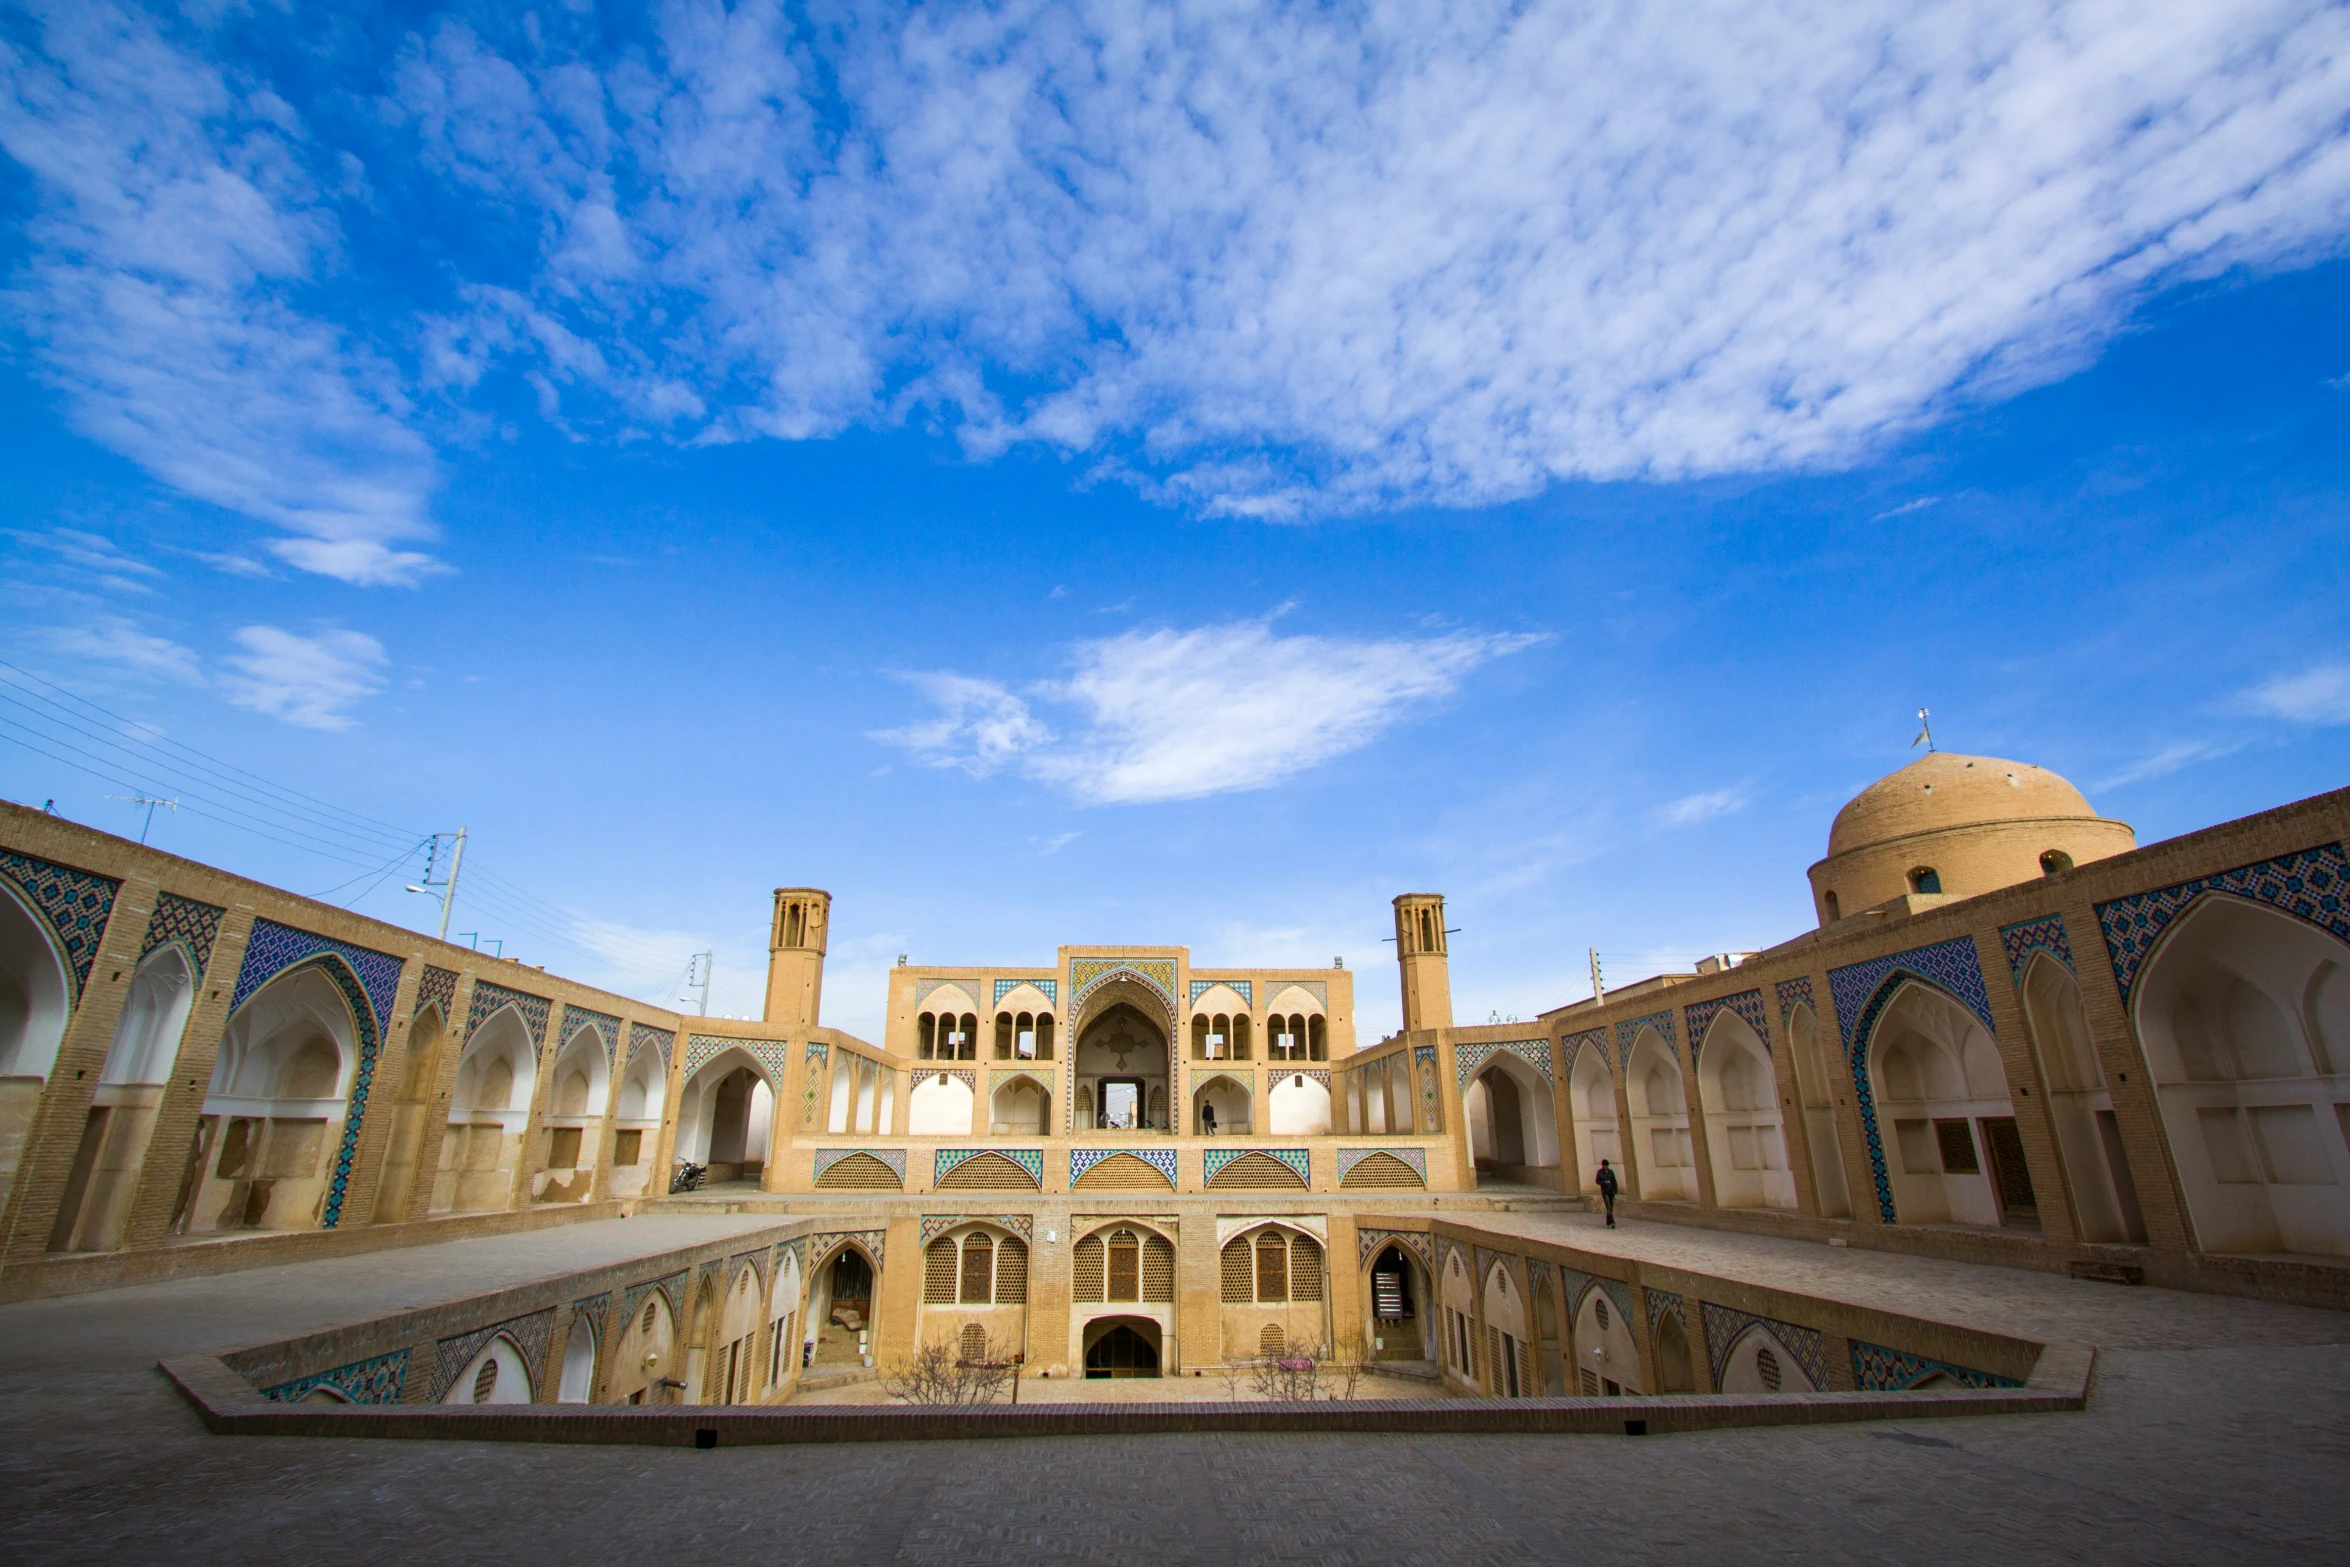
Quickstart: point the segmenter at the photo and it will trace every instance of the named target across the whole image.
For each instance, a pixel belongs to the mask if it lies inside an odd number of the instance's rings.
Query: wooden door
[[[2039,1225],[2037,1203],[2016,1122],[2013,1117],[1986,1118],[1980,1123],[1991,1164],[1992,1180],[2004,1223],[2034,1227]]]

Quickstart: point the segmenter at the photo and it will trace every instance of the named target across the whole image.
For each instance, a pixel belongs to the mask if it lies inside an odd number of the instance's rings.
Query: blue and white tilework
[[[1644,1027],[1654,1028],[1660,1035],[1670,1055],[1678,1050],[1673,1020],[1670,1011],[1662,1011],[1642,1017],[1621,1021],[1616,1024],[1618,1059],[1627,1061],[1639,1032]]]
[[[121,883],[114,879],[12,852],[0,852],[0,873],[14,883],[53,930],[66,957],[76,1001],[87,982]]]
[[[608,1064],[615,1060],[618,1050],[622,1024],[618,1017],[567,1004],[564,1010],[562,1025],[566,1036],[566,1043],[584,1027],[593,1029],[601,1039]]]
[[[738,1049],[751,1056],[768,1078],[771,1091],[780,1092],[788,1071],[789,1042],[781,1040],[750,1039],[692,1034],[686,1040],[683,1071],[689,1079],[711,1060],[729,1050]]]
[[[927,1214],[920,1216],[919,1243],[924,1249],[939,1235],[960,1226],[975,1223],[985,1223],[1005,1229],[1027,1240],[1032,1240],[1032,1220],[1030,1215],[1006,1214]]]
[[[2163,932],[2199,898],[2208,893],[2231,894],[2281,910],[2350,942],[2350,859],[2339,844],[2324,845],[2184,883],[2099,904],[2096,910],[2125,1005],[2129,1000],[2144,961]]]
[[[1106,1149],[1073,1149],[1070,1153],[1070,1181],[1072,1188],[1086,1172],[1104,1160],[1122,1153],[1130,1155],[1150,1165],[1165,1177],[1170,1188],[1178,1187],[1177,1155],[1173,1150],[1157,1149]]]
[[[326,1387],[354,1405],[394,1405],[402,1401],[410,1355],[406,1348],[259,1390],[263,1397],[282,1403],[298,1403],[318,1387]]]
[[[816,1259],[815,1267],[826,1265],[840,1248],[853,1243],[866,1252],[877,1270],[883,1265],[885,1253],[886,1229],[877,1229],[817,1233],[809,1237],[809,1255]]]
[[[1933,1374],[1942,1373],[1966,1387],[1980,1389],[2023,1387],[2021,1381],[1853,1339],[1850,1344],[1856,1387],[1861,1391],[1904,1391]]]
[[[659,1292],[668,1307],[676,1335],[682,1335],[685,1330],[683,1315],[683,1288],[688,1276],[683,1270],[662,1278],[643,1281],[627,1287],[623,1293],[619,1324],[623,1332],[635,1321],[638,1310],[649,1295]]]
[[[993,993],[991,1005],[1000,1005],[1006,995],[1023,985],[1031,985],[1043,993],[1049,1003],[1057,1004],[1057,981],[1053,979],[997,978],[993,983]]]
[[[1310,1151],[1301,1149],[1252,1148],[1236,1148],[1228,1150],[1208,1150],[1203,1153],[1203,1184],[1212,1184],[1221,1171],[1235,1161],[1250,1154],[1263,1154],[1283,1164],[1294,1172],[1301,1181],[1310,1185],[1311,1177]]]
[[[1720,1388],[1730,1354],[1748,1332],[1765,1332],[1801,1366],[1817,1389],[1828,1389],[1825,1339],[1820,1331],[1705,1302],[1700,1307],[1715,1389]]]
[[[674,1032],[633,1023],[630,1027],[629,1059],[632,1063],[637,1054],[649,1048],[657,1053],[666,1068],[674,1042]]]
[[[445,1023],[454,1013],[453,998],[459,976],[457,972],[426,964],[422,969],[411,1016],[411,1021],[429,1006],[438,1005]]]
[[[226,910],[169,893],[160,893],[152,913],[139,956],[141,963],[165,945],[177,945],[188,959],[195,974],[203,975]]]
[[[1041,1190],[1043,1159],[1042,1151],[1038,1149],[1010,1148],[942,1148],[934,1151],[933,1186],[952,1170],[970,1159],[986,1154],[993,1154],[1015,1164],[1025,1172],[1036,1186]]]
[[[1373,1155],[1384,1153],[1401,1161],[1413,1169],[1425,1183],[1427,1175],[1426,1154],[1422,1147],[1377,1148],[1341,1148],[1336,1154],[1338,1177],[1342,1183],[1355,1166]]]
[[[1188,999],[1194,1006],[1205,992],[1219,985],[1225,986],[1238,994],[1245,1005],[1254,1008],[1253,982],[1245,980],[1222,980],[1193,978],[1188,982]]]
[[[1424,1134],[1434,1134],[1442,1129],[1441,1107],[1438,1082],[1437,1049],[1433,1046],[1413,1046],[1414,1071],[1418,1080],[1421,1112],[1420,1129]]]
[[[1989,1002],[1972,938],[1959,938],[1829,971],[1830,988],[1852,1076],[1882,1223],[1898,1222],[1882,1135],[1878,1124],[1866,1064],[1867,1045],[1878,1016],[1907,979],[1915,978],[1944,991],[1968,1007],[1989,1029],[1992,1025]]]
[[[1695,1003],[1683,1008],[1691,1062],[1696,1062],[1708,1029],[1718,1014],[1726,1009],[1733,1012],[1750,1026],[1767,1054],[1771,1048],[1763,995],[1759,989]]]
[[[503,1007],[512,1006],[525,1024],[536,1056],[543,1051],[551,1006],[549,1000],[477,979],[473,991],[465,1032],[468,1041],[487,1020]]]
[[[328,953],[340,958],[358,978],[373,1018],[379,1027],[389,1022],[404,966],[397,957],[298,930],[264,919],[254,920],[230,1003],[233,1015],[266,983],[306,960]]]
[[[1778,982],[1774,990],[1783,1020],[1789,1016],[1798,1005],[1814,1011],[1815,1015],[1817,1010],[1810,977],[1806,975]]]
[[[1497,1053],[1506,1052],[1528,1062],[1541,1076],[1546,1084],[1556,1085],[1549,1038],[1543,1037],[1518,1040],[1455,1044],[1456,1080],[1464,1089],[1477,1072]]]
[[[2013,977],[2020,984],[2026,966],[2036,953],[2046,953],[2070,971],[2076,971],[2065,924],[2060,915],[2050,916],[2001,927],[2001,942]]]
[[[902,1149],[863,1149],[842,1148],[817,1151],[813,1157],[813,1175],[818,1178],[831,1166],[845,1159],[861,1155],[875,1159],[892,1169],[902,1183],[906,1167],[906,1152]]]
[[[1613,1064],[1609,1049],[1607,1028],[1601,1027],[1566,1036],[1559,1042],[1560,1070],[1571,1077],[1578,1054],[1586,1046],[1596,1051],[1604,1066],[1613,1072]]]
[[[1357,1230],[1358,1245],[1358,1266],[1366,1265],[1389,1244],[1399,1245],[1416,1254],[1433,1276],[1438,1266],[1433,1236],[1426,1232],[1410,1231],[1402,1232],[1374,1229]]]

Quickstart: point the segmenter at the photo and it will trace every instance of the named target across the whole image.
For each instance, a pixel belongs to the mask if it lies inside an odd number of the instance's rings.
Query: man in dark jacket
[[[1618,1177],[1604,1157],[1600,1162],[1595,1178],[1595,1183],[1602,1197],[1606,1213],[1606,1227],[1612,1228],[1616,1227],[1614,1207],[1619,1187]]]

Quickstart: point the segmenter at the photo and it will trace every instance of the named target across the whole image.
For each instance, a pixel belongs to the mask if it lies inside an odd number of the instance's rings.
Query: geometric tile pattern
[[[828,1046],[822,1042],[811,1041],[807,1044],[804,1058],[806,1063],[803,1118],[802,1127],[813,1128],[816,1123],[820,1085],[828,1058]]]
[[[1806,975],[1778,982],[1775,988],[1776,996],[1783,1018],[1798,1004],[1817,1013],[1810,976]]]
[[[1171,1189],[1179,1189],[1178,1162],[1176,1151],[1163,1149],[1133,1149],[1093,1148],[1071,1150],[1069,1157],[1069,1178],[1072,1186],[1096,1164],[1122,1153],[1130,1155],[1150,1165],[1165,1177]]]
[[[669,1309],[674,1327],[673,1335],[680,1335],[684,1332],[681,1293],[688,1274],[682,1271],[663,1278],[643,1281],[627,1287],[623,1292],[618,1324],[622,1332],[635,1321],[638,1308],[648,1295],[657,1292],[661,1294]]]
[[[2126,1006],[2143,962],[2161,933],[2198,898],[2208,892],[2226,892],[2277,908],[2350,942],[2350,861],[2340,844],[2324,845],[2173,886],[2098,904],[2096,910]]]
[[[1630,1295],[1630,1286],[1621,1281],[1602,1276],[1593,1280],[1613,1301],[1622,1319],[1628,1324],[1636,1318]]]
[[[486,1020],[504,1007],[513,1006],[526,1025],[534,1050],[534,1058],[543,1049],[551,1005],[548,1000],[477,979],[473,993],[465,1033],[468,1042]]]
[[[1850,1066],[1882,1222],[1897,1223],[1886,1156],[1865,1063],[1867,1045],[1877,1017],[1901,987],[1900,981],[1913,978],[1939,989],[1965,1005],[1991,1030],[1992,1024],[1989,1002],[1972,938],[1959,938],[1829,971],[1831,993]]]
[[[1687,1335],[1688,1325],[1682,1297],[1676,1293],[1650,1288],[1645,1291],[1648,1308],[1650,1333],[1653,1335],[1661,1318],[1669,1311],[1681,1319],[1683,1331]]]
[[[1052,979],[997,978],[993,984],[993,996],[991,1005],[999,1005],[1008,993],[1024,984],[1033,986],[1045,994],[1049,1002],[1057,1003],[1057,981]]]
[[[1850,1342],[1856,1385],[1860,1391],[1904,1391],[1932,1374],[1941,1373],[1967,1387],[1979,1389],[2024,1387],[2022,1381],[1903,1352],[1855,1339]]]
[[[1097,988],[1121,976],[1131,977],[1155,992],[1164,1004],[1167,1018],[1172,1021],[1176,1018],[1177,1010],[1173,997],[1176,986],[1173,960],[1074,959],[1071,964],[1072,1016],[1081,1011],[1088,995]]]
[[[809,1254],[818,1259],[818,1265],[829,1258],[829,1254],[840,1245],[853,1242],[869,1253],[875,1268],[879,1269],[883,1263],[886,1229],[872,1229],[855,1231],[825,1232],[808,1236]]]
[[[688,1034],[682,1073],[689,1079],[714,1057],[730,1049],[741,1049],[766,1069],[772,1091],[779,1091],[788,1073],[788,1041],[764,1040]]]
[[[1283,1164],[1294,1172],[1302,1183],[1311,1184],[1311,1151],[1301,1149],[1249,1148],[1237,1148],[1228,1150],[1208,1150],[1203,1153],[1204,1182],[1211,1184],[1222,1171],[1234,1161],[1252,1154],[1263,1154]]]
[[[179,944],[197,975],[204,973],[225,909],[166,893],[159,894],[139,956],[141,963],[156,950],[167,944]]]
[[[1581,1049],[1587,1044],[1596,1051],[1603,1062],[1613,1072],[1607,1042],[1607,1030],[1602,1027],[1567,1036],[1560,1041],[1560,1053],[1562,1069],[1571,1075],[1575,1061]]]
[[[515,1345],[529,1373],[534,1401],[545,1397],[544,1377],[549,1336],[555,1310],[551,1306],[535,1313],[439,1341],[436,1345],[436,1368],[429,1392],[431,1401],[437,1403],[446,1396],[458,1375],[483,1347],[496,1337],[504,1335]]]
[[[1727,1008],[1750,1025],[1768,1053],[1770,1036],[1765,1023],[1765,1007],[1761,991],[1757,989],[1693,1004],[1683,1009],[1691,1058],[1694,1062],[1702,1046],[1706,1030],[1717,1014]]]
[[[371,1008],[372,1003],[339,951],[318,954],[296,967],[315,968],[340,990],[357,1027],[360,1050],[321,1220],[322,1229],[336,1228],[348,1194],[351,1175],[382,1036]]]
[[[857,1149],[843,1148],[819,1151],[814,1155],[813,1174],[819,1177],[833,1164],[861,1154],[877,1160],[891,1168],[902,1183],[906,1166],[906,1152],[902,1149]]]
[[[1999,932],[2003,948],[2013,976],[2019,983],[2029,959],[2036,953],[2045,952],[2059,962],[2069,971],[2075,970],[2064,920],[2058,914],[2045,917],[2002,927]]]
[[[970,1159],[986,1154],[994,1154],[1020,1167],[1041,1190],[1043,1155],[1040,1149],[994,1148],[967,1148],[951,1149],[941,1148],[934,1151],[934,1185],[950,1171]]]
[[[1719,1389],[1729,1356],[1740,1339],[1750,1331],[1762,1331],[1777,1342],[1808,1374],[1815,1389],[1825,1390],[1828,1386],[1824,1334],[1815,1330],[1708,1303],[1700,1303],[1715,1388]]]
[[[454,992],[459,976],[457,972],[429,965],[423,965],[412,1017],[419,1015],[426,1007],[437,1004],[445,1021],[452,1015]]]
[[[396,957],[287,927],[265,919],[254,920],[232,997],[231,1012],[237,1011],[268,981],[306,959],[328,952],[340,956],[359,979],[377,1027],[388,1026],[404,963]]]
[[[75,1004],[88,978],[120,885],[115,879],[10,852],[0,852],[0,872],[14,882],[53,930],[68,961]]]
[[[917,981],[915,1000],[917,1006],[923,1005],[929,995],[942,988],[951,986],[960,990],[964,988],[962,981],[932,978]]]
[[[1532,1039],[1462,1044],[1455,1047],[1457,1081],[1464,1089],[1479,1068],[1497,1052],[1508,1052],[1528,1062],[1539,1072],[1546,1084],[1555,1085],[1550,1043],[1547,1037]]]
[[[960,1080],[967,1089],[976,1093],[976,1072],[969,1069],[917,1069],[912,1076],[913,1086],[918,1088],[927,1080],[934,1077],[941,1079],[952,1078]]]
[[[1292,986],[1304,990],[1315,998],[1317,1002],[1326,1009],[1328,1005],[1327,982],[1291,980],[1272,982],[1272,986],[1284,991]]]
[[[1397,1148],[1341,1148],[1336,1151],[1338,1177],[1342,1183],[1353,1168],[1365,1159],[1383,1153],[1402,1161],[1414,1169],[1424,1182],[1427,1176],[1426,1154],[1423,1147]]]
[[[1660,1034],[1671,1056],[1677,1048],[1672,1014],[1668,1011],[1619,1022],[1616,1026],[1618,1057],[1627,1061],[1637,1035],[1643,1027],[1652,1027]]]
[[[672,1031],[658,1029],[641,1024],[631,1024],[630,1030],[629,1060],[633,1062],[637,1054],[648,1048],[655,1049],[666,1067],[676,1037]]]
[[[601,1037],[608,1066],[612,1062],[619,1045],[622,1022],[618,1017],[566,1004],[562,1024],[567,1038],[574,1037],[583,1028],[592,1028]]]
[[[1253,1008],[1253,981],[1241,980],[1210,980],[1193,978],[1189,983],[1189,1003],[1196,1004],[1202,994],[1218,985],[1223,985],[1239,994],[1245,1003]]]
[[[410,1351],[403,1349],[259,1390],[264,1398],[286,1403],[298,1403],[312,1390],[324,1385],[354,1404],[384,1405],[401,1403]]]
[[[1421,1131],[1432,1134],[1442,1129],[1437,1074],[1437,1052],[1435,1046],[1414,1046],[1413,1052],[1420,1088],[1422,1122]]]
[[[919,1242],[924,1249],[939,1234],[963,1224],[985,1222],[999,1226],[1018,1235],[1024,1240],[1033,1239],[1032,1216],[1023,1214],[978,1215],[974,1214],[926,1214],[921,1216]]]
[[[1358,1229],[1358,1267],[1365,1265],[1389,1244],[1400,1245],[1418,1255],[1433,1273],[1437,1266],[1433,1238],[1427,1232],[1398,1232],[1376,1229]]]

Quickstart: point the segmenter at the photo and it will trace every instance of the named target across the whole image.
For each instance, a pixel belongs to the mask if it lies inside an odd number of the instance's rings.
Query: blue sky
[[[805,882],[837,894],[828,1022],[876,1033],[888,962],[1047,962],[1055,942],[1187,942],[1201,963],[1351,963],[1367,1038],[1394,1025],[1385,902],[1404,889],[1450,895],[1460,1016],[1524,1014],[1587,993],[1586,945],[1618,976],[1797,934],[1834,807],[1905,758],[1923,704],[1943,745],[2054,766],[2151,841],[2342,784],[2350,721],[2344,506],[2350,379],[2350,14],[2338,6],[1739,5],[1708,8],[1059,6],[126,8],[92,3],[0,11],[1,794],[135,834],[138,787],[184,794],[156,843],[429,929],[401,844],[463,822],[476,886],[453,920],[526,960],[665,1002],[690,951],[716,949],[714,1011],[756,1011],[768,889]],[[161,745],[188,747],[332,807],[254,803]]]

